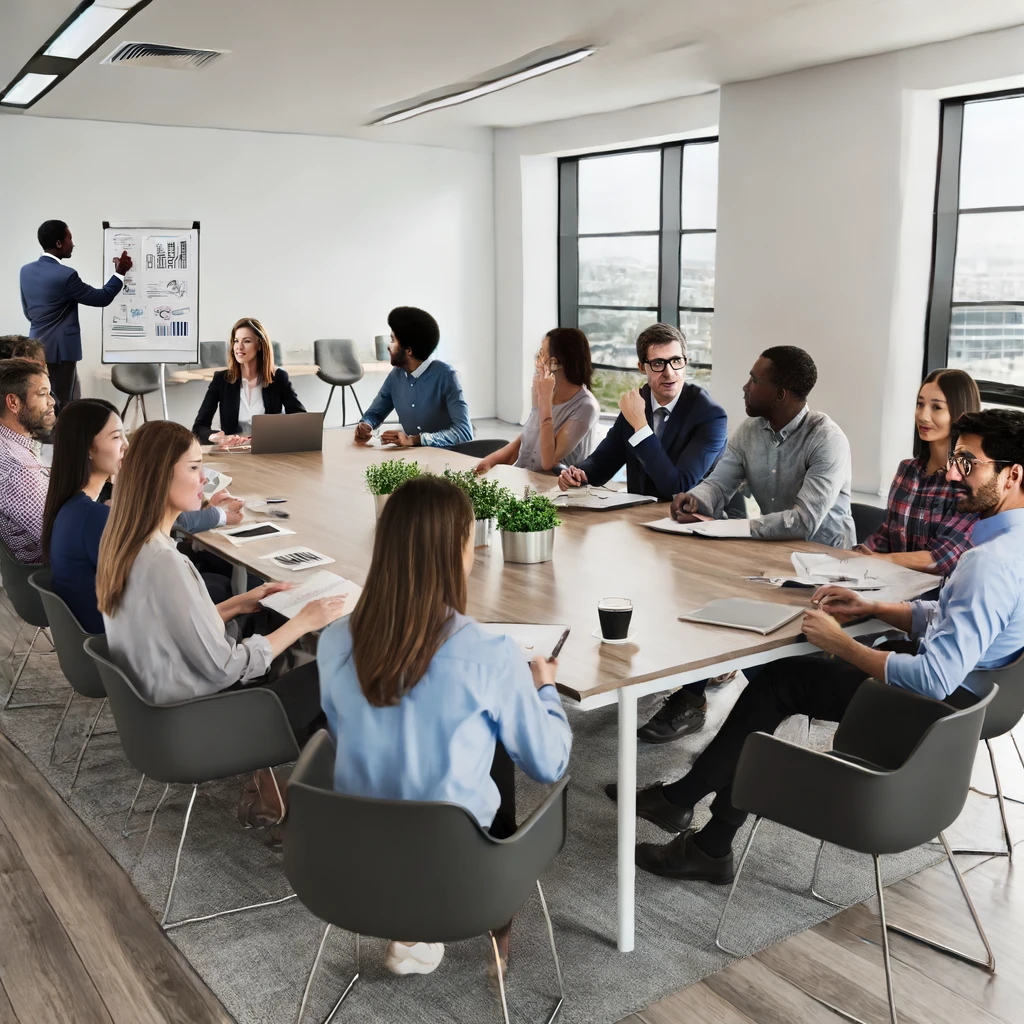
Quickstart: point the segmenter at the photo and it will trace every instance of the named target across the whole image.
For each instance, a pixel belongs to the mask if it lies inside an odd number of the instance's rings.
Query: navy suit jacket
[[[122,289],[124,283],[114,274],[102,288],[94,288],[84,283],[73,269],[47,255],[41,255],[37,261],[23,266],[20,272],[21,301],[25,317],[30,321],[30,336],[43,344],[47,363],[81,360],[82,354],[78,304],[104,308],[110,304]]]
[[[684,384],[679,400],[666,422],[660,440],[652,434],[635,446],[628,442],[636,431],[621,413],[600,445],[577,467],[585,472],[589,483],[600,486],[606,482],[626,464],[628,492],[654,496],[661,501],[669,501],[676,494],[688,491],[711,470],[728,443],[726,411],[700,387],[692,384]],[[645,402],[648,425],[652,425],[649,385],[644,385],[640,392]]]
[[[192,429],[201,442],[207,443],[211,434],[213,414],[219,409],[221,429],[227,435],[238,433],[241,386],[241,377],[230,384],[226,379],[226,369],[214,373]],[[299,413],[306,411],[294,390],[286,371],[278,368],[271,383],[263,387],[263,401],[266,414]]]

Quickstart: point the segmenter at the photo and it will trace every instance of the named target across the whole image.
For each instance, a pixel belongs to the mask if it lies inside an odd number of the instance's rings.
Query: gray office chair
[[[282,365],[283,359],[281,344],[274,340],[271,344],[273,357],[275,366],[279,367]]]
[[[158,364],[140,363],[122,363],[112,365],[111,380],[116,389],[129,396],[121,413],[122,421],[126,418],[127,412],[133,400],[137,402],[141,408],[144,422],[148,420],[144,396],[160,390],[160,370]]]
[[[201,368],[224,368],[227,364],[227,341],[199,342],[199,364]]]
[[[733,956],[743,956],[721,941],[725,918],[762,819],[766,818],[820,840],[814,878],[825,842],[873,856],[880,918],[884,966],[891,1024],[897,1024],[888,938],[890,929],[993,972],[996,961],[944,831],[959,815],[967,799],[973,766],[987,711],[996,696],[998,686],[967,710],[954,710],[950,705],[869,679],[860,686],[838,726],[831,752],[817,752],[764,733],[753,733],[744,744],[732,789],[732,805],[756,816],[719,922],[715,944]],[[926,937],[886,923],[880,855],[902,852],[930,841],[938,834],[988,956],[984,961]],[[808,992],[812,998],[852,1021],[859,1019]]]
[[[446,449],[456,453],[478,458],[485,458],[508,444],[508,440],[500,439],[479,439],[450,446]]]
[[[887,512],[886,508],[867,504],[853,502],[851,506],[851,512],[855,527],[856,543],[861,544],[879,528],[886,519]]]
[[[998,799],[1005,849],[997,855],[1013,859],[1013,846],[1008,826],[1005,801],[1024,802],[1004,795],[991,740],[1009,733],[1021,764],[1024,770],[1024,756],[1012,732],[1024,716],[1024,651],[1014,662],[997,669],[977,670],[969,675],[966,682],[970,689],[984,692],[984,687],[997,684],[997,692],[988,706],[980,739],[986,744],[996,789],[994,794],[981,794]],[[954,852],[991,854],[993,852],[958,849]]]
[[[324,1023],[329,1022],[359,977],[359,936],[415,938],[420,941],[449,942],[490,935],[492,952],[499,958],[493,932],[511,920],[536,886],[545,918],[558,988],[558,1002],[548,1019],[549,1024],[561,1008],[564,994],[550,917],[538,878],[563,848],[566,834],[566,788],[570,778],[564,777],[510,839],[498,840],[490,836],[463,807],[448,803],[366,799],[333,792],[335,747],[327,731],[319,731],[306,746],[290,778],[288,808],[283,831],[284,870],[302,904],[327,923],[302,996],[297,1024],[301,1024],[313,980],[332,926],[355,933],[355,973]],[[499,993],[504,1024],[509,1024],[507,1004],[499,967]]]
[[[41,632],[49,640],[46,630],[48,626],[47,616],[39,595],[29,582],[32,574],[43,567],[39,564],[23,564],[15,559],[5,544],[0,541],[0,579],[15,611],[22,621],[8,657],[12,658],[16,654],[15,648],[26,624],[35,628],[29,644],[13,677],[13,681],[2,706],[2,710],[13,710],[38,707],[61,706],[59,702],[34,702],[12,703],[14,695],[30,656],[34,653],[45,654],[53,652],[36,651],[35,646]]]
[[[364,376],[362,365],[355,342],[349,339],[322,339],[314,341],[314,361],[319,367],[317,376],[332,387],[324,410],[325,420],[336,387],[341,387],[343,414],[342,427],[348,422],[345,401],[346,388],[350,388],[361,417],[363,411],[353,385]]]
[[[74,772],[66,795],[70,797],[79,773],[84,756],[106,702],[106,693],[95,662],[84,652],[84,641],[92,635],[84,630],[64,600],[52,590],[52,573],[47,569],[34,572],[29,578],[30,585],[38,592],[48,621],[61,670],[72,689],[57,725],[50,748],[49,761],[52,764],[59,734],[76,695],[100,701],[98,709],[90,724],[79,752]]]
[[[166,785],[152,813],[140,860],[145,854],[155,817],[172,784],[190,784],[192,789],[177,850],[171,881],[160,923],[164,930],[289,901],[294,895],[173,922],[168,921],[186,835],[199,784],[293,761],[298,755],[298,747],[278,695],[263,687],[249,687],[168,705],[156,705],[140,695],[135,684],[110,658],[106,636],[93,636],[85,642],[85,649],[97,664],[125,754],[134,767],[148,777]]]

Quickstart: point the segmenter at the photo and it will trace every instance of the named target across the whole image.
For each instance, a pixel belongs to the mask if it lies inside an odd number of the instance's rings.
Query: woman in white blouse
[[[253,415],[305,412],[285,371],[275,367],[272,346],[266,328],[256,318],[242,318],[233,325],[228,348],[228,367],[214,374],[194,423],[193,431],[203,443],[212,442],[222,447],[243,443],[250,435]],[[213,414],[219,410],[220,431],[212,431]]]
[[[293,659],[281,657],[305,634],[320,629],[344,614],[344,598],[317,599],[269,633],[243,636],[265,597],[290,585],[270,582],[215,605],[197,569],[176,547],[169,533],[180,513],[198,510],[202,502],[204,477],[199,442],[185,426],[169,421],[150,421],[133,434],[132,443],[124,457],[99,550],[95,593],[103,619],[112,660],[127,673],[144,697],[157,704],[175,703],[240,686],[263,685],[278,694],[300,746],[323,721],[316,662],[291,667]],[[257,773],[256,788],[274,802],[272,785],[260,786],[262,773]]]

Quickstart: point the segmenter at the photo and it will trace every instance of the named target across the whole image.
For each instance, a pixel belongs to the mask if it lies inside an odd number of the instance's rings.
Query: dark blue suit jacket
[[[682,394],[666,423],[660,440],[652,434],[635,446],[628,442],[635,431],[620,412],[604,441],[577,467],[585,472],[589,483],[599,485],[605,483],[626,464],[628,492],[654,496],[663,501],[671,500],[675,494],[688,491],[710,471],[727,445],[727,418],[725,410],[697,385],[684,384]],[[646,405],[648,425],[652,425],[649,384],[640,389]]]
[[[93,288],[83,282],[75,270],[44,254],[35,262],[22,266],[20,274],[21,298],[24,315],[30,322],[30,336],[44,344],[47,362],[78,361],[82,356],[78,304],[104,308],[111,303],[124,286],[121,279],[113,275],[102,288]]]
[[[225,434],[236,434],[239,429],[239,417],[241,386],[241,378],[231,383],[226,380],[226,369],[214,373],[192,429],[202,443],[207,443],[212,432],[212,421],[214,412],[219,410],[221,429]],[[266,414],[301,413],[306,411],[297,395],[286,371],[278,367],[271,383],[263,387],[263,401]]]

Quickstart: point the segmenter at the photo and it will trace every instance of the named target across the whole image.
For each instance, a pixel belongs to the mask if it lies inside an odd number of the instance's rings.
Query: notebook
[[[766,635],[780,628],[806,612],[805,608],[741,598],[716,599],[690,613],[679,616],[680,620],[746,630]]]
[[[602,511],[613,509],[621,509],[643,504],[654,503],[659,499],[655,497],[626,492],[609,491],[601,489],[589,489],[585,487],[574,490],[553,494],[552,499],[558,507],[575,508]]]

